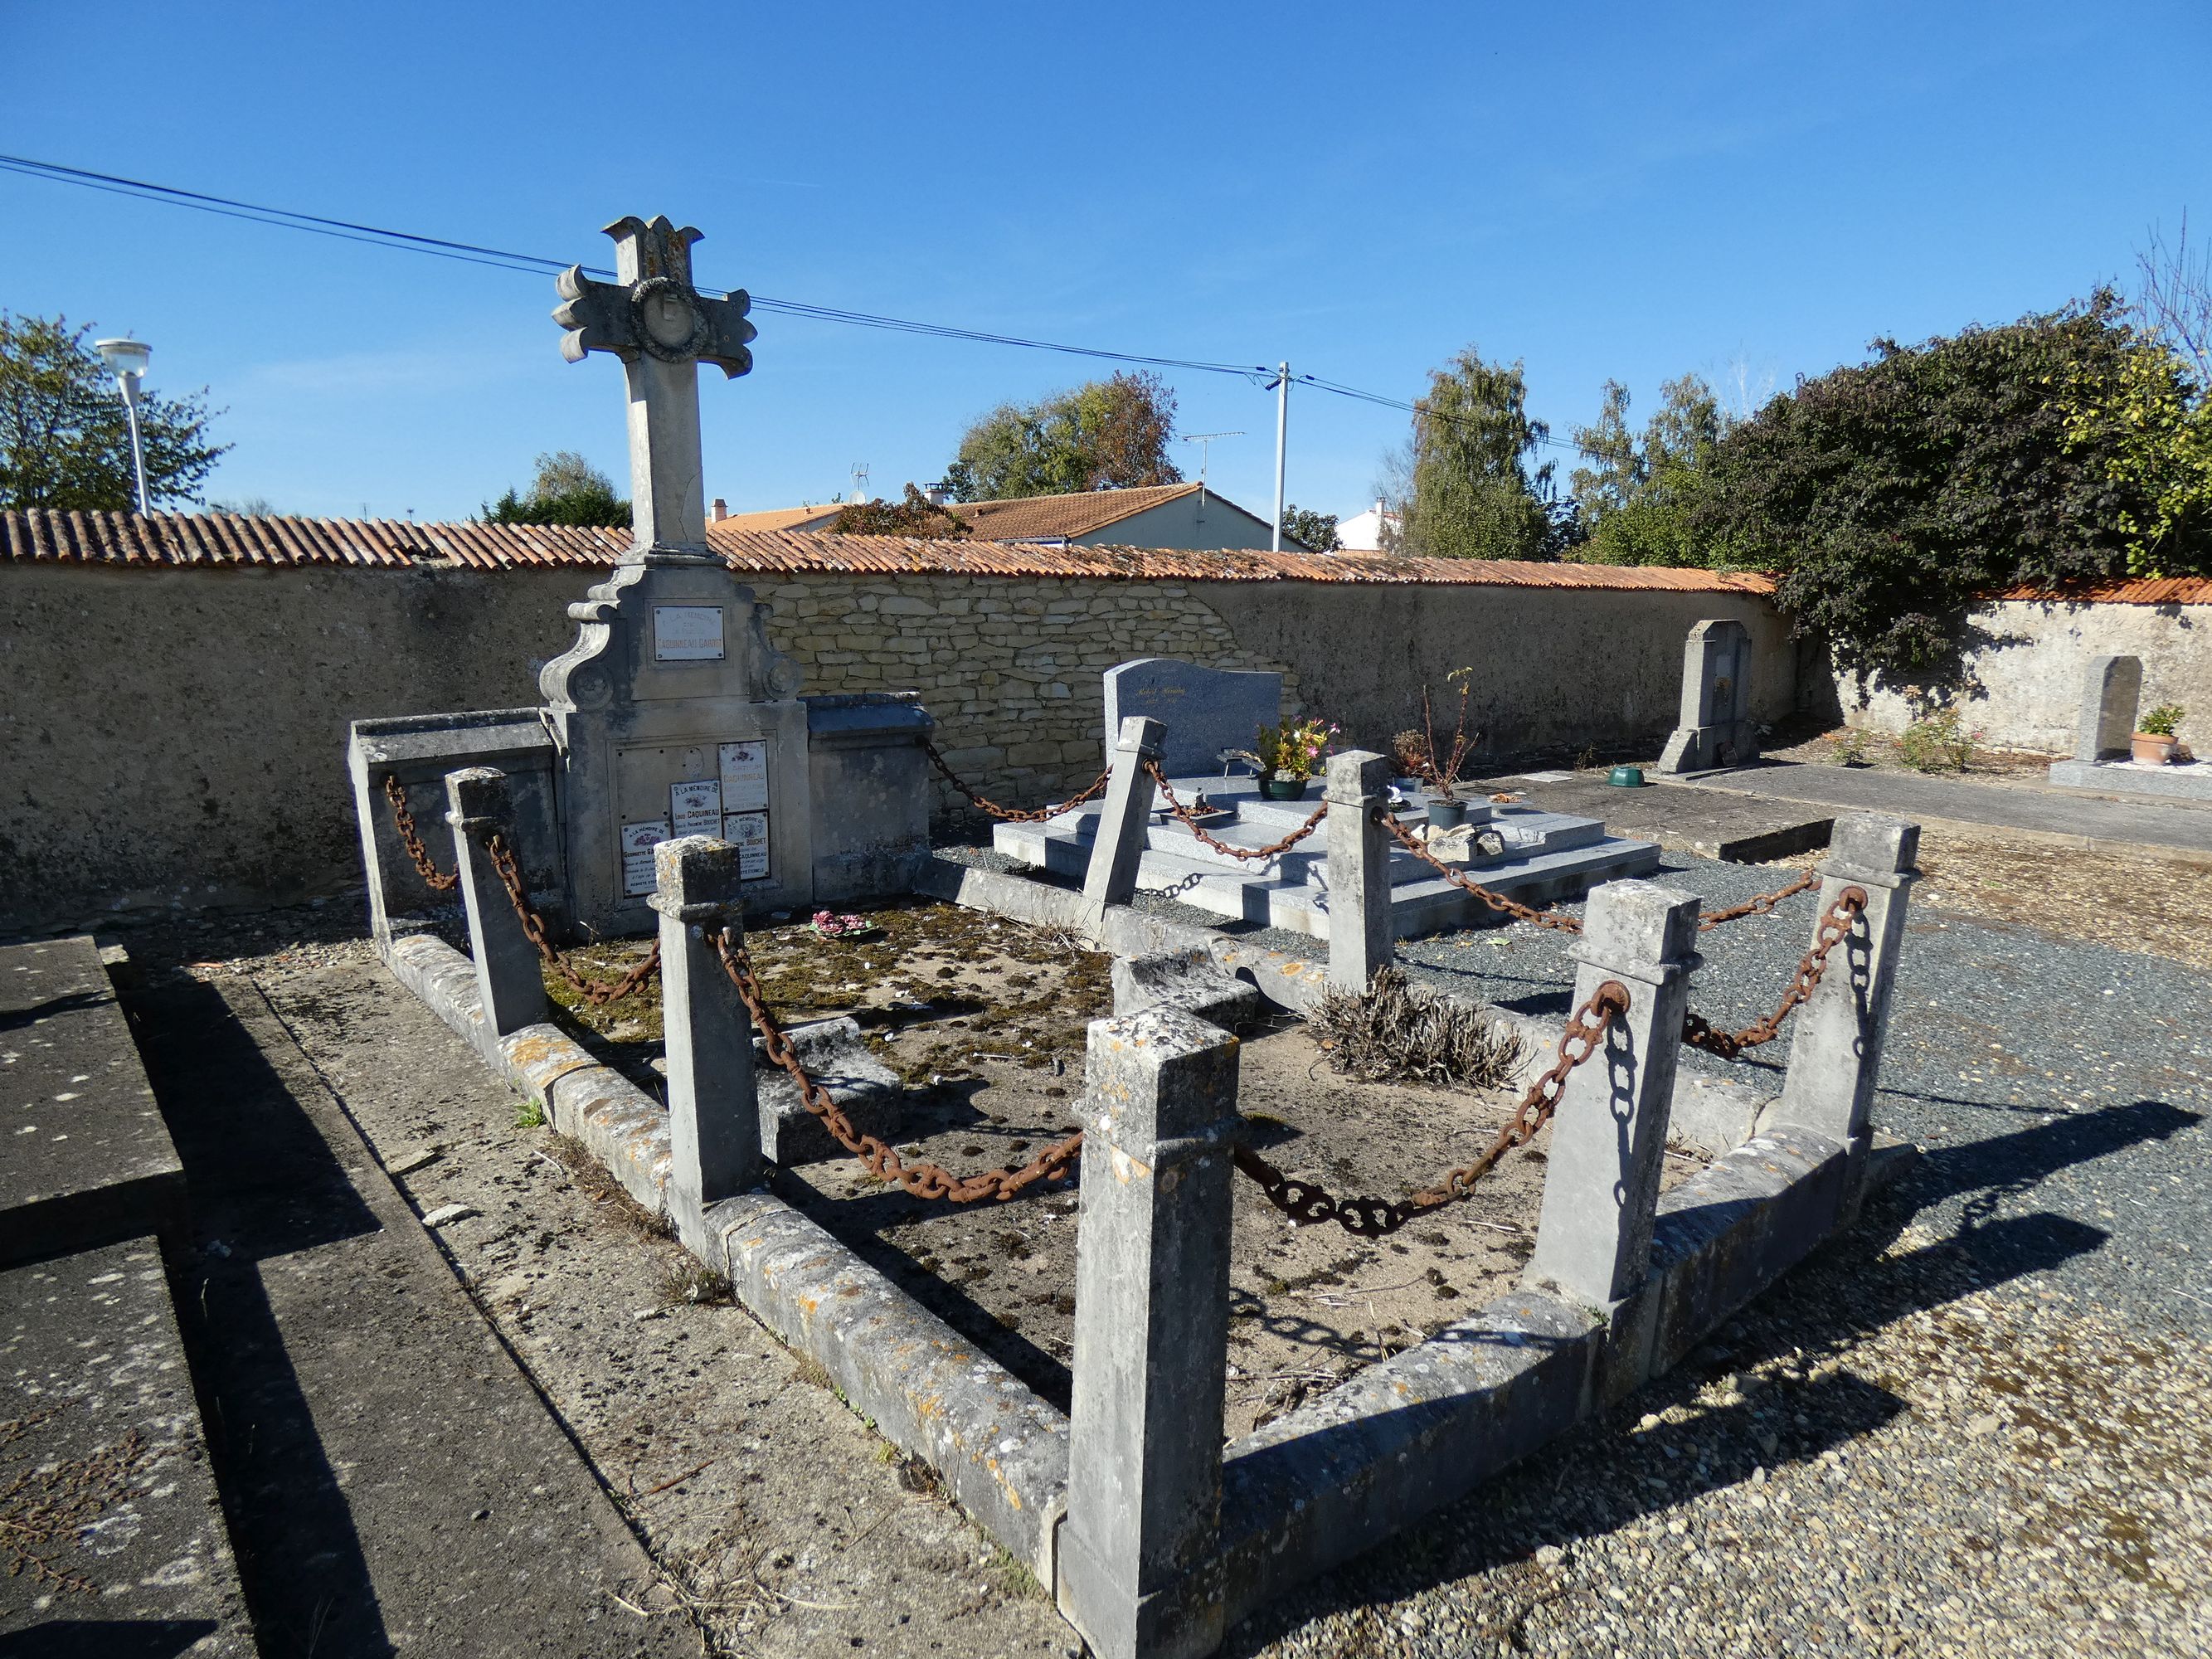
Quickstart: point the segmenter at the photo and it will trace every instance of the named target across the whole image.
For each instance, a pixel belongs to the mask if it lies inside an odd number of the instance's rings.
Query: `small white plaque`
[[[722,813],[721,787],[714,779],[678,782],[671,788],[671,809],[675,836],[714,836],[720,835]]]
[[[769,808],[769,742],[763,739],[721,744],[718,755],[722,809],[726,812],[763,811]]]
[[[766,879],[769,875],[769,816],[764,810],[727,812],[723,818],[723,838],[738,848],[740,879],[747,881]]]
[[[663,821],[623,823],[620,832],[625,896],[649,895],[656,889],[653,849],[657,844],[670,838],[668,823]]]
[[[659,661],[717,660],[725,658],[721,606],[657,605],[653,608],[655,659]]]

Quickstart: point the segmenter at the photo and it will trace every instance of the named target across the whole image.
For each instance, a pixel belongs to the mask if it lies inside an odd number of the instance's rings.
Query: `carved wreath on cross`
[[[702,234],[694,228],[678,228],[663,215],[647,222],[631,215],[605,228],[617,242],[619,281],[605,283],[584,276],[581,266],[570,266],[556,276],[556,289],[563,301],[552,316],[565,331],[560,348],[565,359],[580,362],[590,350],[608,351],[629,362],[641,353],[671,364],[702,361],[716,364],[731,378],[750,372],[752,359],[747,345],[757,331],[746,319],[750,298],[742,289],[721,300],[702,296],[692,283],[690,247]]]

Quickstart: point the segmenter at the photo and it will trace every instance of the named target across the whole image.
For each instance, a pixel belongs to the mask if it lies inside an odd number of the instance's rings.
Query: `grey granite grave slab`
[[[0,947],[0,1267],[150,1234],[175,1235],[183,1225],[185,1196],[182,1168],[95,944],[88,936]]]
[[[1103,678],[1104,729],[1109,764],[1114,741],[1126,717],[1142,716],[1161,720],[1167,729],[1161,764],[1170,776],[1217,775],[1222,770],[1221,750],[1252,749],[1259,727],[1280,722],[1282,675],[1273,672],[1219,670],[1173,659],[1152,658],[1132,660],[1107,671]]]
[[[23,1652],[248,1656],[257,1652],[222,1516],[157,1243],[150,1236],[0,1273],[0,1474],[6,1508],[0,1516],[17,1571],[1,1583],[0,1649]]]
[[[2202,761],[2162,766],[2140,766],[2129,760],[2103,761],[2061,760],[2049,765],[2049,780],[2053,785],[2115,795],[2134,795],[2168,801],[2195,802],[2212,805],[2212,762]]]

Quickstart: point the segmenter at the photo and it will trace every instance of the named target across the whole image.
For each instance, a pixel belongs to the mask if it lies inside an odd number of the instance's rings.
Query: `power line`
[[[0,153],[0,171],[141,200],[150,200],[241,221],[497,269],[542,275],[564,270],[575,262],[416,234]],[[921,337],[1001,345],[1143,366],[1237,376],[1273,389],[1276,373],[1267,368],[1127,352],[909,319],[755,295],[750,303],[760,311]],[[1293,383],[1340,397],[1434,419],[1457,420],[1464,417],[1310,374],[1291,376]],[[609,267],[581,265],[584,274],[610,281],[617,274]],[[1578,447],[1547,436],[1537,441],[1565,451]],[[727,298],[730,291],[702,289],[709,297]]]

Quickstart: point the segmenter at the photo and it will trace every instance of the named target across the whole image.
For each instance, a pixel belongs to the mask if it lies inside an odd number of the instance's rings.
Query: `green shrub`
[[[2185,708],[2168,702],[2153,708],[2142,717],[2138,728],[2142,734],[2170,737],[2174,735],[2179,724],[2185,716]]]
[[[1899,757],[1907,767],[1926,773],[1965,771],[1973,750],[1973,734],[1965,730],[1956,709],[1948,708],[1911,723],[1898,740]]]
[[[1838,766],[1853,767],[1868,764],[1869,734],[1863,727],[1848,730],[1836,744],[1832,758]]]

